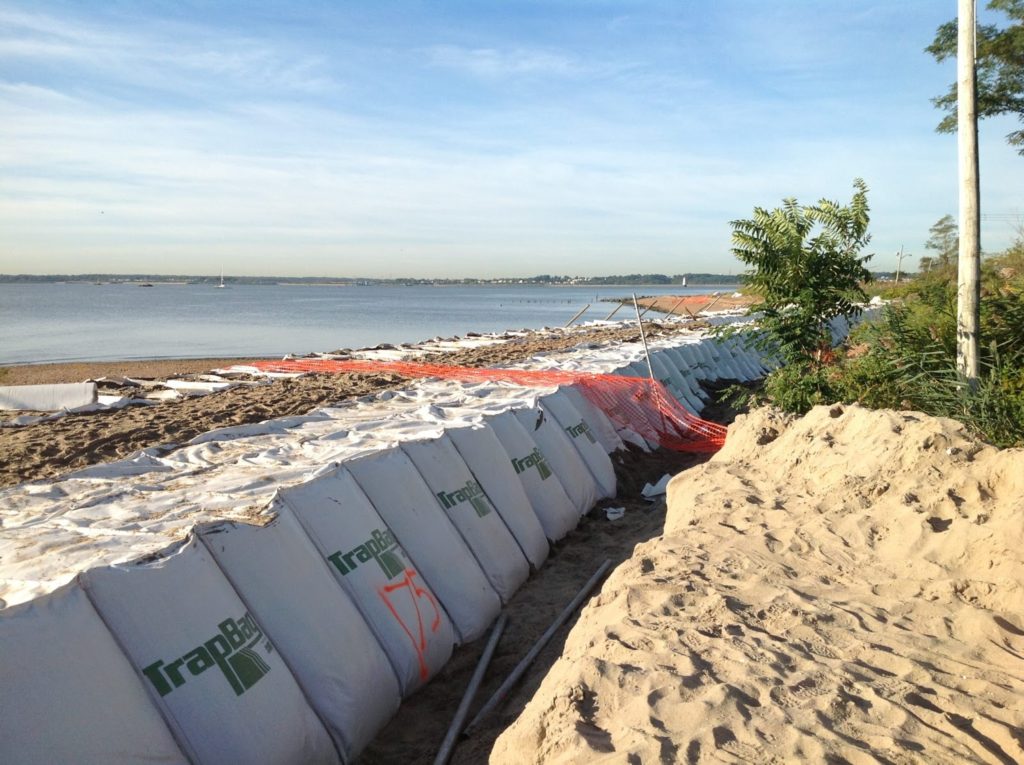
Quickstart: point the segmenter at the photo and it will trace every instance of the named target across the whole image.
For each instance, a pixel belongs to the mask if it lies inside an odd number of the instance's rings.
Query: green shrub
[[[889,307],[879,321],[864,325],[852,334],[846,351],[814,381],[813,375],[803,387],[813,386],[821,398],[813,403],[856,402],[875,408],[912,409],[933,415],[954,418],[972,427],[977,433],[998,446],[1024,445],[1024,297],[1013,292],[982,296],[982,371],[975,390],[966,385],[957,372],[955,360],[955,315],[950,300],[955,303],[955,294],[935,301],[936,291],[928,292]],[[763,388],[775,404],[790,411],[804,411],[808,398],[798,391],[796,381],[781,379],[777,384],[769,379]]]

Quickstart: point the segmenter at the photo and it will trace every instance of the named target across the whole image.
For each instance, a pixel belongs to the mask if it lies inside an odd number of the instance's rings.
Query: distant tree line
[[[681,285],[685,279],[688,285],[724,285],[739,284],[740,277],[730,274],[697,273],[684,275],[646,274],[613,275],[600,277],[562,276],[545,274],[530,277],[438,279],[405,277],[389,278],[325,277],[292,277],[224,276],[225,283],[254,285],[303,284],[347,285],[352,286],[387,285],[403,286],[418,285],[506,285],[515,284],[600,286],[605,285]],[[0,274],[0,283],[51,283],[66,282],[119,283],[166,283],[219,284],[219,277],[188,275],[127,274],[71,274],[49,275],[27,274]]]

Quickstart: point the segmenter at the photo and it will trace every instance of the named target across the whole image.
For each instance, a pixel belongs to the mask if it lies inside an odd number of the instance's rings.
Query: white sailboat
[[[224,276],[224,272],[222,267],[220,278],[220,282],[217,288],[221,289],[225,289]]]

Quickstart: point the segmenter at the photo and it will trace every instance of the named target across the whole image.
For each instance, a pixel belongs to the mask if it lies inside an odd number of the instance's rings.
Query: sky
[[[740,0],[644,2],[626,0],[247,2],[0,0],[0,273],[136,273],[399,277],[515,277],[546,273],[590,276],[627,273],[741,272],[743,266],[730,254],[730,222],[787,198],[850,200],[853,178],[862,177],[870,188],[872,269],[893,270],[901,246],[914,269],[933,222],[957,211],[956,137],[933,132],[941,115],[929,102],[955,79],[955,62],[936,63],[923,49],[957,9],[954,0]],[[1003,139],[1016,123],[992,119],[981,123],[982,246],[990,252],[1007,247],[1024,217],[1024,161]],[[1006,21],[979,8],[981,21]]]

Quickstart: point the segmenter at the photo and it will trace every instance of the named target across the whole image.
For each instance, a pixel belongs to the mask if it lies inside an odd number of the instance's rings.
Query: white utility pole
[[[979,196],[979,166],[977,136],[976,55],[976,15],[975,0],[958,0],[957,95],[958,127],[959,201],[959,237],[957,323],[957,369],[972,387],[977,384],[979,368],[980,235]]]
[[[904,257],[904,248],[901,244],[901,249],[897,254],[898,260],[896,273],[895,278],[895,284],[898,285],[900,280],[901,270],[902,261]]]

